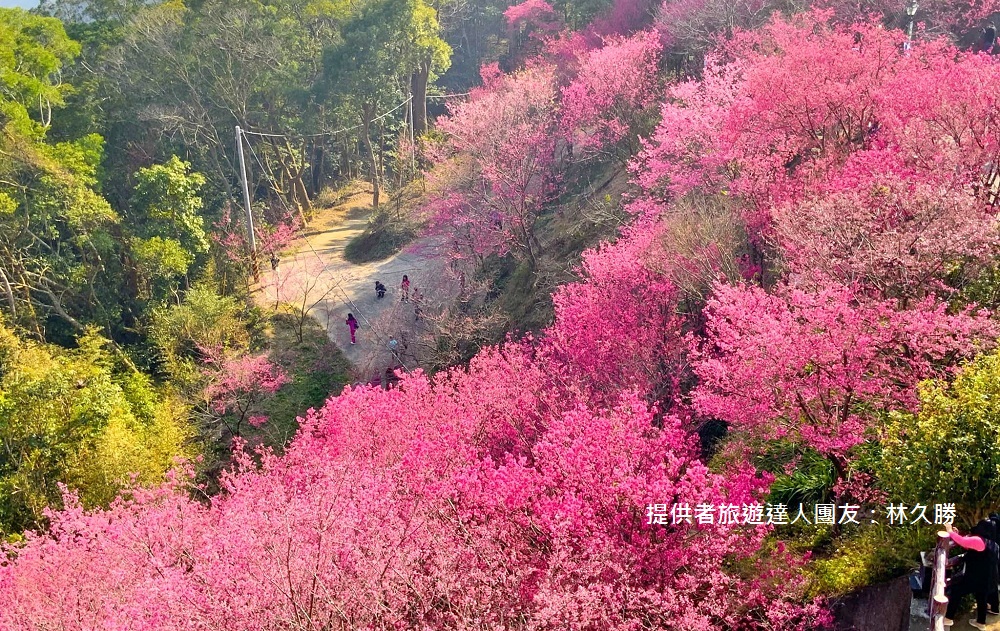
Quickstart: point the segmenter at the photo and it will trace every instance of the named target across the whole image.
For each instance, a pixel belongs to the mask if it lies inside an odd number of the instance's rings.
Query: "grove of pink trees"
[[[562,91],[560,124],[570,142],[584,151],[602,149],[636,133],[636,116],[652,103],[658,91],[657,68],[661,46],[658,36],[652,30],[623,39],[609,39],[600,47],[585,54],[574,79]]]
[[[578,280],[555,292],[555,322],[540,337],[486,349],[465,368],[405,377],[398,387],[349,389],[303,419],[299,433],[283,454],[242,452],[220,495],[200,502],[181,472],[173,483],[154,490],[137,489],[104,510],[85,511],[72,501],[51,516],[51,529],[6,548],[0,570],[0,628],[18,630],[322,629],[703,630],[823,629],[831,619],[822,602],[807,598],[803,555],[788,553],[766,524],[649,523],[647,505],[734,506],[764,502],[773,477],[744,460],[705,465],[694,430],[702,420],[724,420],[734,439],[783,440],[830,457],[843,477],[859,442],[878,439],[883,412],[914,409],[919,380],[948,376],[961,361],[995,345],[997,330],[990,312],[950,304],[965,289],[953,279],[992,264],[998,230],[983,178],[1000,160],[995,85],[996,63],[933,40],[903,52],[904,35],[867,21],[838,27],[829,13],[810,12],[735,35],[708,59],[703,77],[667,88],[659,125],[634,163],[636,221],[615,241],[583,253]],[[432,149],[435,226],[469,253],[539,257],[534,222],[557,193],[566,136],[612,144],[649,101],[659,41],[641,33],[577,55],[577,66],[538,59],[508,76],[486,67],[483,85],[439,123],[444,139]],[[271,389],[281,377],[269,371],[260,384]],[[517,9],[526,17],[545,3],[531,2]]]
[[[54,516],[50,535],[33,536],[0,571],[0,623],[5,629],[184,628],[394,629],[413,628],[634,629],[637,621],[659,628],[814,628],[826,618],[818,606],[792,604],[803,592],[795,571],[801,560],[780,554],[757,558],[767,527],[647,523],[645,507],[650,503],[741,504],[758,501],[767,481],[746,470],[726,476],[710,473],[697,457],[689,434],[675,417],[662,417],[654,428],[654,410],[626,389],[611,406],[593,407],[567,374],[555,373],[527,347],[512,344],[506,351],[485,351],[467,370],[455,370],[431,380],[417,374],[390,391],[366,388],[345,393],[303,420],[301,432],[281,458],[262,452],[260,468],[247,455],[243,470],[226,477],[224,493],[205,505],[188,498],[182,487],[138,492],[107,510],[88,513],[73,504]],[[761,579],[749,582],[725,570],[728,560],[758,559]]]
[[[866,22],[840,28],[830,23],[828,13],[814,12],[776,21],[758,31],[737,34],[724,49],[707,60],[704,78],[674,85],[662,110],[663,118],[637,165],[639,183],[648,195],[663,200],[698,189],[740,196],[745,201],[746,225],[759,237],[769,233],[773,207],[797,202],[819,185],[847,189],[859,166],[873,176],[900,177],[929,183],[944,191],[962,192],[982,182],[983,170],[1000,156],[1000,139],[991,131],[997,118],[997,96],[981,89],[996,75],[996,66],[988,56],[960,53],[942,41],[924,43],[909,55],[901,54],[905,34]],[[862,154],[846,165],[847,157]]]
[[[986,55],[960,52],[944,41],[920,43],[904,54],[903,34],[870,22],[838,27],[825,12],[815,12],[774,20],[758,31],[738,34],[708,60],[704,76],[673,87],[663,107],[663,119],[633,167],[645,195],[633,203],[633,211],[655,225],[671,221],[691,195],[727,198],[742,218],[747,251],[757,254],[765,272],[755,286],[715,284],[690,356],[697,383],[691,394],[696,417],[722,419],[736,432],[763,440],[782,439],[825,454],[834,462],[839,477],[845,475],[852,447],[879,437],[879,424],[887,411],[913,409],[918,381],[946,374],[966,358],[993,347],[998,332],[987,311],[958,310],[949,303],[997,257],[998,227],[986,177],[1000,153],[1000,137],[991,132],[996,115],[995,98],[978,89],[998,77],[998,66]]]
[[[534,231],[535,220],[544,207],[556,197],[564,156],[572,150],[587,156],[636,135],[640,113],[652,103],[657,89],[657,69],[660,47],[656,34],[645,32],[628,37],[607,39],[601,47],[591,49],[584,39],[573,39],[565,52],[571,61],[562,60],[561,73],[550,60],[536,59],[522,70],[503,76],[495,64],[482,68],[483,86],[473,90],[468,101],[455,104],[448,115],[437,123],[445,139],[428,152],[435,166],[430,176],[439,193],[429,207],[434,227],[452,241],[459,256],[513,253],[535,265],[540,246]],[[535,3],[525,3],[509,10],[532,8]]]
[[[555,192],[553,164],[556,144],[555,85],[553,68],[539,64],[513,75],[501,75],[496,67],[483,69],[484,86],[473,91],[468,101],[456,105],[450,116],[438,124],[446,139],[434,156],[439,165],[436,175],[444,190],[432,208],[436,224],[465,250],[478,255],[512,252],[532,262],[537,258],[539,246],[533,228],[538,213]]]

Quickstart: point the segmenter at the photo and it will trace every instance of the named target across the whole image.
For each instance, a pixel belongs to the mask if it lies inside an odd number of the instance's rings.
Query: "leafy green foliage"
[[[68,38],[61,22],[56,19],[36,16],[21,9],[0,8],[0,108],[6,128],[19,134],[37,139],[42,136],[51,116],[51,107],[61,105],[70,87],[52,80],[58,70],[80,52],[79,45]],[[37,111],[41,120],[32,120],[28,111]]]
[[[198,284],[186,292],[182,303],[159,308],[153,312],[149,334],[157,348],[164,371],[174,382],[183,388],[195,387],[199,384],[200,376],[198,366],[203,357],[201,349],[215,348],[222,349],[232,348],[245,350],[249,345],[249,334],[246,324],[241,318],[241,308],[235,299],[218,295],[208,284]]]
[[[955,502],[960,518],[972,522],[988,513],[1000,504],[1000,353],[980,357],[961,372],[952,383],[934,381],[923,383],[920,390],[921,410],[916,413],[895,413],[891,415],[882,443],[883,449],[878,478],[893,500],[914,503]]]
[[[53,318],[78,334],[87,321],[107,322],[118,317],[120,294],[117,285],[117,214],[98,192],[103,139],[93,132],[76,139],[50,144],[44,139],[55,109],[72,89],[59,79],[62,68],[79,53],[79,46],[68,38],[59,20],[36,16],[17,9],[0,9],[0,120],[3,128],[0,143],[0,283],[11,320],[39,333],[50,328]]]
[[[131,244],[137,270],[144,281],[144,289],[141,293],[150,298],[153,294],[162,295],[165,289],[173,287],[172,281],[176,278],[186,274],[194,258],[177,240],[155,236],[147,239],[134,239]]]
[[[836,541],[836,546],[830,555],[815,559],[808,567],[811,580],[810,590],[813,596],[840,596],[872,584],[891,579],[905,574],[918,564],[920,551],[934,547],[935,529],[881,524],[863,526]]]
[[[835,481],[835,473],[834,468],[830,460],[809,449],[800,459],[791,473],[782,473],[777,476],[771,486],[770,500],[774,503],[783,503],[789,506],[796,506],[801,503],[809,506],[828,501]]]
[[[343,26],[343,39],[324,53],[324,66],[326,70],[329,90],[343,98],[356,109],[390,106],[400,93],[401,81],[427,62],[436,72],[443,72],[449,65],[451,49],[440,37],[435,11],[420,0],[376,0],[362,5],[360,10]]]
[[[105,348],[106,341],[90,329],[79,340],[79,348],[69,351],[20,339],[9,327],[0,327],[0,510],[0,536],[39,525],[46,507],[61,505],[60,483],[77,492],[86,505],[106,504],[122,489],[134,483],[147,484],[158,483],[177,457],[187,455],[185,444],[191,432],[185,422],[185,405],[159,393],[144,375],[120,369]]]
[[[190,171],[191,165],[173,155],[166,163],[139,170],[136,176],[137,181],[132,203],[137,232],[146,237],[155,236],[174,239],[187,251],[193,253],[204,253],[208,251],[209,243],[200,211],[203,205],[199,192],[206,182],[205,177],[199,173]]]

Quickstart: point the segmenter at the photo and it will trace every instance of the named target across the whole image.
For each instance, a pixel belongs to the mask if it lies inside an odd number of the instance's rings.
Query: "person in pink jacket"
[[[347,317],[346,324],[348,327],[350,332],[351,342],[352,345],[356,343],[356,331],[359,325],[358,322],[351,312]]]
[[[958,545],[967,550],[964,554],[965,571],[960,580],[951,586],[948,594],[949,602],[944,622],[945,626],[951,626],[960,604],[966,595],[974,595],[977,605],[976,620],[970,620],[969,624],[976,629],[986,629],[986,621],[991,594],[996,595],[998,587],[998,561],[1000,559],[1000,549],[997,545],[992,522],[988,520],[982,520],[972,530],[970,536],[964,536],[955,531],[950,524],[944,525],[951,539]]]

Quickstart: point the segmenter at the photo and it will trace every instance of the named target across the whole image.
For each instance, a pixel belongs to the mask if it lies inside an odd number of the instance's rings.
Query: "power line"
[[[278,134],[265,132],[259,132],[244,130],[244,135],[255,135],[260,137],[283,138],[287,139],[294,138],[312,138],[328,136],[333,136],[360,128],[364,126],[364,123],[328,132],[324,132],[315,134],[297,135]],[[412,95],[405,100],[393,108],[372,119],[370,122],[376,122],[389,115],[406,105],[412,100]]]
[[[429,99],[443,99],[461,97],[465,96],[469,96],[472,92],[467,92],[465,93],[446,94],[440,95],[428,95],[424,98]]]

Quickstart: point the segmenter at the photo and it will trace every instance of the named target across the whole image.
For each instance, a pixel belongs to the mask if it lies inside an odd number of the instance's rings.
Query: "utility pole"
[[[413,174],[413,178],[416,178],[415,148],[414,139],[414,129],[413,106],[413,97],[411,92],[408,104],[409,113],[408,114],[410,126],[411,163]]]
[[[236,140],[240,171],[241,181],[246,212],[249,250],[252,274],[255,281],[259,280],[259,272],[257,262],[257,253],[253,222],[252,212],[244,154],[241,128],[237,125],[235,128]]]

